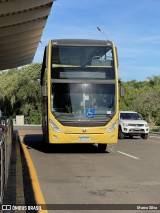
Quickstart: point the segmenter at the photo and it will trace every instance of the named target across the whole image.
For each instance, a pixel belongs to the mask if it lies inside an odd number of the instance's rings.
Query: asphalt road
[[[24,136],[24,142],[26,145],[35,167],[41,188],[46,204],[137,204],[137,205],[141,204],[143,209],[143,204],[160,204],[160,135],[152,135],[146,140],[138,138],[120,140],[118,144],[114,145],[108,145],[108,150],[104,153],[99,153],[97,147],[92,145],[54,145],[50,146],[46,149],[43,144],[41,132],[32,131],[20,131],[20,134]],[[81,213],[92,212],[96,213],[101,212],[118,212],[116,211],[99,211],[101,210],[90,211],[93,207],[92,205],[88,205],[86,210],[78,210],[48,211],[51,212],[65,213],[74,212]],[[126,212],[144,212],[139,210],[133,211],[123,211]],[[148,210],[147,212],[160,212],[158,211]]]

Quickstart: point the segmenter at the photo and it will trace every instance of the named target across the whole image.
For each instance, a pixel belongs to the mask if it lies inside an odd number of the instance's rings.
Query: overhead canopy
[[[34,57],[44,29],[49,14],[54,0],[0,0],[0,70],[4,70],[21,66],[28,64],[32,62]]]

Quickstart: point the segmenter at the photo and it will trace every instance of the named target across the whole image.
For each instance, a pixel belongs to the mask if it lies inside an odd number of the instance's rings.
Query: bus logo
[[[85,128],[81,131],[84,133],[86,133],[86,129]]]

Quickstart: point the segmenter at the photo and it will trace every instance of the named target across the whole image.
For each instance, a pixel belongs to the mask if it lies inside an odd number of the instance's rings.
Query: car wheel
[[[120,139],[124,139],[124,134],[121,129],[120,127],[119,129],[118,138]]]
[[[142,134],[142,136],[140,136],[144,139],[147,139],[148,138],[148,134]]]

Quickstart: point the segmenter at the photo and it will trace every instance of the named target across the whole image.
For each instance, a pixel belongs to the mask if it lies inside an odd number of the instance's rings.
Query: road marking
[[[160,137],[154,136],[149,136],[152,138],[160,138]]]
[[[38,205],[42,205],[40,204],[46,205],[45,202],[44,198],[42,194],[42,193],[38,179],[35,168],[29,153],[27,149],[25,144],[23,142],[24,136],[19,136],[20,140],[20,144],[23,150],[27,163],[30,174],[32,187],[34,192],[36,203]],[[48,213],[48,211],[46,210],[38,210],[38,213]]]
[[[123,152],[119,151],[116,151],[119,153],[127,156],[138,160],[140,159],[136,157]]]

